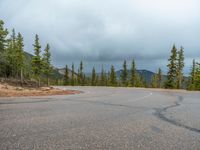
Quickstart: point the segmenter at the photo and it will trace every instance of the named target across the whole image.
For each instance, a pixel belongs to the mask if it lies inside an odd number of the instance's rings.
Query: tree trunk
[[[38,87],[40,87],[40,77],[38,77]]]
[[[49,81],[49,77],[47,77],[47,86],[51,85],[50,84]]]
[[[23,69],[21,67],[20,74],[21,86],[23,86]]]

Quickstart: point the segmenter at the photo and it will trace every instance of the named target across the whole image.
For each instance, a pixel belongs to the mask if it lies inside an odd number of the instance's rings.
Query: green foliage
[[[189,82],[188,87],[189,90],[200,90],[200,63],[196,62],[195,61],[194,59],[193,61],[192,70],[191,70]]]
[[[122,86],[127,86],[128,81],[127,83],[128,74],[127,70],[126,59],[123,64],[123,67],[121,75],[120,75]]]
[[[195,90],[196,90],[200,91],[200,63],[196,63],[195,75],[194,80],[194,84]]]
[[[183,88],[182,87],[183,75],[184,61],[184,53],[183,48],[182,46],[179,52],[178,50],[178,54],[177,52],[178,56],[177,61],[177,89]]]
[[[111,67],[109,79],[109,86],[117,86],[117,82],[115,70],[114,66],[112,65]]]
[[[71,85],[74,86],[76,82],[75,80],[75,76],[74,63],[72,63],[72,70],[71,81]]]
[[[152,76],[151,83],[151,87],[153,88],[157,88],[158,86],[158,74],[157,76],[156,74]]]
[[[15,31],[13,28],[11,36],[8,40],[8,46],[6,50],[6,63],[7,61],[6,69],[7,67],[6,72],[6,76],[9,77],[16,77],[17,75],[17,67],[18,69],[17,62],[17,57],[16,53],[17,49],[17,43]]]
[[[23,38],[21,34],[19,32],[17,38],[16,42],[17,40],[16,55],[17,70],[17,74],[20,76],[21,82],[22,85],[23,83],[23,78],[25,66],[25,62],[24,49]]]
[[[175,45],[173,45],[173,47],[171,51],[171,55],[169,59],[168,58],[169,64],[166,66],[168,67],[167,80],[165,84],[165,87],[168,88],[172,89],[176,87],[176,83],[175,79],[176,81],[177,69],[177,62],[176,64],[177,58],[177,49]]]
[[[157,73],[156,74],[152,76],[151,83],[151,87],[154,88],[161,88],[162,86],[162,72],[160,68],[159,68]]]
[[[4,53],[6,46],[6,42],[7,42],[6,38],[8,34],[7,28],[6,30],[4,27],[4,23],[1,19],[0,22],[0,53],[1,55],[3,51]]]
[[[40,77],[47,77],[48,72],[50,64],[50,59],[45,59],[49,57],[50,57],[49,53],[43,54],[44,58],[42,60],[40,55],[41,49],[38,36],[37,36],[35,41],[34,48],[35,56],[33,56],[25,52],[24,51],[24,47],[23,36],[19,32],[16,37],[16,34],[14,29],[13,29],[9,38],[7,38],[8,33],[7,29],[4,29],[4,23],[1,19],[0,22],[0,77],[4,77],[8,78],[10,77],[18,79],[20,78],[23,85],[24,79],[31,79],[33,74],[35,78],[39,81],[40,81]],[[55,71],[54,69],[54,74],[59,74]]]
[[[79,85],[83,86],[85,82],[85,80],[83,70],[83,63],[81,60],[80,65],[78,71],[78,85]]]
[[[134,59],[133,58],[131,65],[131,73],[130,82],[132,87],[135,87],[136,85],[136,78],[137,74],[136,67]]]
[[[92,86],[96,86],[96,81],[97,81],[96,77],[97,79],[95,68],[94,66],[92,70],[91,84]]]
[[[171,55],[169,59],[168,58],[169,64],[167,65],[168,67],[167,81],[165,83],[165,87],[168,88],[175,89],[173,88],[178,88],[178,89],[182,88],[183,76],[184,60],[184,55],[183,46],[178,52],[175,45],[173,45],[173,47],[171,51]]]
[[[32,69],[34,76],[38,81],[38,86],[40,86],[40,77],[42,70],[42,61],[40,53],[41,53],[41,46],[39,42],[39,38],[37,34],[36,33],[35,40],[35,44],[33,45],[34,47],[34,52],[35,56],[33,56],[32,61]]]
[[[44,52],[42,60],[42,71],[45,76],[47,80],[47,84],[49,87],[50,82],[49,84],[49,79],[52,72],[51,61],[51,57],[50,48],[49,44],[47,44],[45,49]]]
[[[135,86],[138,87],[144,87],[144,85],[143,81],[142,76],[141,76],[138,74],[136,74]]]
[[[158,70],[158,72],[157,77],[158,75],[157,80],[158,78],[157,82],[158,88],[161,88],[162,86],[162,71],[160,67]]]
[[[195,81],[195,77],[196,65],[195,59],[193,59],[192,69],[190,75],[189,83],[188,87],[190,90],[194,90],[195,89],[194,85]]]
[[[106,77],[107,79],[106,74],[104,70],[103,65],[102,68],[100,78],[100,86],[105,86],[106,84]]]
[[[23,38],[21,34],[19,33],[18,32],[17,41],[16,55],[17,59],[17,65],[19,68],[18,67],[19,70],[17,71],[21,71],[21,70],[24,66],[24,60],[25,58],[24,53],[24,49]]]
[[[6,53],[5,55],[6,51],[7,39],[6,40],[8,33],[7,29],[4,28],[4,23],[1,19],[0,21],[0,76],[6,76],[6,74],[7,64],[8,64],[6,60]]]
[[[65,76],[64,77],[65,85],[69,85],[70,84],[69,71],[68,66],[66,64],[65,71]]]

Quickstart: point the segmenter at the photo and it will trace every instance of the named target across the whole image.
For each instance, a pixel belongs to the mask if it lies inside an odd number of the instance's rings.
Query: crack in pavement
[[[166,113],[168,109],[180,106],[182,104],[180,104],[183,100],[184,98],[182,96],[178,96],[178,100],[172,105],[166,107],[162,109],[155,109],[155,111],[156,111],[154,115],[158,117],[160,119],[164,121],[179,127],[181,127],[194,132],[199,133],[200,133],[200,129],[195,128],[188,126],[176,121],[176,120],[171,119],[167,118],[164,114],[165,111]]]

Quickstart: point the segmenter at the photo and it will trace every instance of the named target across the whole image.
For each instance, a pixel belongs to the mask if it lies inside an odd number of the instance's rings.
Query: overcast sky
[[[0,19],[4,20],[6,28],[10,30],[13,28],[18,32],[23,34],[25,42],[25,50],[33,54],[33,49],[32,45],[34,41],[34,36],[37,32],[39,35],[43,49],[47,41],[51,46],[53,64],[58,67],[62,67],[66,64],[71,65],[71,61],[77,63],[82,59],[85,63],[85,71],[90,71],[93,65],[100,69],[102,63],[105,68],[109,68],[111,63],[115,65],[116,69],[119,69],[124,59],[130,60],[135,57],[137,68],[155,71],[159,66],[166,70],[166,65],[172,45],[174,44],[178,47],[183,46],[185,51],[186,63],[185,72],[187,73],[191,65],[192,58],[200,59],[200,0],[0,0]]]

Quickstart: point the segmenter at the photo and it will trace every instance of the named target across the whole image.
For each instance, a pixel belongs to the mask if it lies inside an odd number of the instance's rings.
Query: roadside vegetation
[[[122,65],[122,69],[120,73],[120,77],[118,79],[114,65],[111,65],[110,70],[107,72],[102,65],[101,73],[97,73],[95,67],[92,68],[92,72],[89,76],[84,73],[84,65],[82,61],[81,61],[77,71],[76,71],[73,62],[71,66],[67,65],[66,64],[64,76],[58,77],[60,75],[55,73],[56,70],[51,63],[51,59],[50,44],[47,43],[45,48],[41,48],[39,37],[36,33],[34,42],[33,47],[34,56],[30,58],[24,50],[24,42],[23,37],[21,33],[16,33],[14,28],[9,35],[8,30],[4,28],[4,22],[0,19],[0,78],[5,79],[18,79],[22,86],[28,81],[35,81],[38,87],[45,85],[55,85],[88,86],[86,85],[95,86],[111,86],[118,87],[116,86],[129,87],[145,87],[158,88],[181,89],[196,90],[200,90],[200,63],[193,60],[190,76],[185,78],[183,71],[184,65],[184,51],[183,47],[177,49],[175,45],[173,45],[169,59],[168,58],[169,63],[167,64],[168,70],[167,75],[163,75],[161,67],[157,69],[159,70],[151,77],[151,82],[147,83],[144,79],[144,77],[137,72],[136,64],[134,59],[132,60],[130,69],[127,68],[127,62],[125,59]]]

